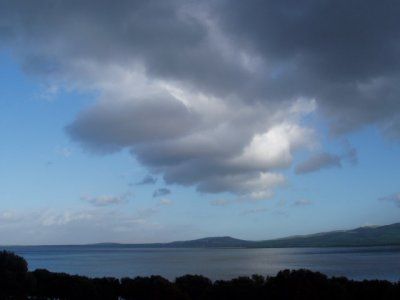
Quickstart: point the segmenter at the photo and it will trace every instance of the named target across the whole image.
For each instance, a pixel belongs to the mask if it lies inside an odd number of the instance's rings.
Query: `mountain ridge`
[[[73,245],[35,245],[41,247],[64,246],[78,246],[85,247],[89,246],[98,247],[115,247],[138,248],[269,248],[322,247],[361,247],[384,246],[400,246],[400,222],[391,224],[378,226],[367,226],[355,228],[347,230],[339,230],[302,235],[296,235],[273,239],[255,241],[251,240],[238,239],[230,236],[225,236],[207,237],[189,240],[185,240],[162,243],[115,243],[109,242],[85,244]],[[30,245],[10,245],[5,247],[21,247]]]
[[[164,243],[121,244],[117,243],[110,243],[90,244],[93,245],[114,245],[138,248],[231,248],[281,248],[304,247],[348,247],[371,246],[400,246],[400,222],[392,224],[379,226],[368,226],[360,227],[348,230],[339,230],[303,235],[298,235],[266,240],[255,241],[239,239],[228,236],[210,237],[181,241],[176,241]]]

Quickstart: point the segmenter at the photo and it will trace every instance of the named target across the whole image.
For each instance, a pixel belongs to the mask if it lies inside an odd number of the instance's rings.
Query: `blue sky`
[[[276,86],[290,81],[295,68],[304,68],[303,64],[276,57],[270,50],[239,49],[245,60],[238,66],[236,54],[223,49],[231,44],[225,42],[211,51],[209,46],[186,50],[191,62],[173,61],[175,55],[168,44],[161,54],[154,50],[157,44],[144,40],[143,47],[150,49],[150,54],[143,54],[137,49],[114,40],[118,32],[105,33],[102,38],[94,33],[93,44],[101,45],[109,38],[115,48],[99,53],[84,43],[73,44],[87,33],[75,32],[71,24],[53,24],[56,32],[65,34],[65,40],[59,42],[53,32],[38,24],[38,38],[28,39],[26,32],[14,33],[21,40],[25,40],[27,48],[3,38],[0,54],[0,224],[1,244],[53,244],[107,242],[159,242],[223,235],[255,240],[371,225],[383,225],[399,221],[400,144],[394,129],[399,115],[398,100],[380,98],[380,84],[373,78],[387,78],[388,84],[394,80],[386,74],[376,74],[364,82],[360,73],[354,79],[361,94],[340,103],[330,92],[330,76],[314,93],[308,94],[316,82],[303,82],[304,86],[291,91],[293,84],[286,86],[291,95],[277,91],[271,93],[264,85]],[[203,67],[201,51],[208,57],[223,55],[221,65]],[[201,75],[210,71],[228,76],[210,82]],[[236,86],[247,75],[254,83],[236,90]],[[264,71],[264,62],[274,62],[273,72]],[[96,16],[88,21],[98,25],[108,21]],[[215,32],[211,30],[201,45],[213,41]],[[373,97],[383,99],[376,110],[374,102],[364,102]],[[239,79],[229,77],[233,69],[243,73]],[[189,34],[195,40],[200,18]],[[183,39],[185,34],[172,26],[172,32]],[[82,9],[73,7],[70,14],[79,15]],[[225,28],[217,36],[229,36],[229,29]],[[155,182],[139,184],[146,176]],[[18,7],[9,9],[16,15],[22,13]],[[261,85],[257,79],[273,76]],[[130,57],[130,51],[138,51],[138,57]],[[6,25],[11,27],[16,21],[11,18]],[[48,25],[55,20],[50,18],[43,23]],[[348,99],[344,91],[339,99]],[[170,65],[163,70],[166,59]],[[55,70],[48,71],[49,63]]]

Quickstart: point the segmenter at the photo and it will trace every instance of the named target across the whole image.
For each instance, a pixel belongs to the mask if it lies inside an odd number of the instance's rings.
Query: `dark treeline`
[[[127,299],[180,299],[184,300],[195,299],[304,299],[400,299],[400,283],[378,280],[353,281],[343,277],[335,278],[329,278],[321,273],[304,270],[289,271],[285,270],[272,277],[264,277],[256,274],[251,277],[241,277],[230,280],[218,280],[214,282],[205,277],[197,275],[187,275],[177,278],[173,283],[159,276],[116,279],[112,278],[91,278],[61,273],[55,273],[40,269],[29,273],[27,262],[22,258],[10,252],[2,251],[0,255],[0,299]]]

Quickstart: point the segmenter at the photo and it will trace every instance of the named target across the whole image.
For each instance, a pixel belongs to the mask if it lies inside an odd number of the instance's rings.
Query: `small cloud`
[[[56,152],[57,152],[57,154],[66,158],[70,157],[72,154],[72,150],[66,147],[61,147],[63,148],[58,148]]]
[[[224,199],[216,199],[209,202],[211,205],[216,206],[226,206],[234,204],[252,204],[257,203],[269,198],[261,197],[259,198],[255,197],[251,194],[248,196],[244,196],[238,197],[234,199],[230,200]]]
[[[338,155],[325,152],[319,153],[314,155],[310,157],[306,160],[296,166],[295,171],[296,174],[302,174],[314,172],[324,169],[336,167],[341,167],[343,162],[346,162],[353,166],[358,163],[358,156],[357,149],[352,146],[348,140],[343,140],[343,147],[344,149],[342,153]]]
[[[338,155],[327,153],[323,152],[325,153],[320,153],[310,157],[308,159],[301,163],[296,166],[295,171],[296,174],[302,174],[314,172],[318,171],[322,169],[330,168],[335,167],[341,167],[341,157]]]
[[[313,202],[311,200],[307,199],[299,199],[301,200],[297,200],[292,204],[295,206],[308,206],[313,204]]]
[[[223,199],[216,199],[211,201],[210,200],[210,204],[214,206],[226,206],[233,203],[234,202],[229,200]]]
[[[58,85],[52,84],[53,85],[49,85],[43,86],[41,90],[38,95],[38,98],[50,102],[56,99],[60,92],[60,88]]]
[[[136,214],[137,218],[142,219],[146,219],[158,213],[158,210],[155,208],[143,208],[145,209],[140,209],[136,211]]]
[[[273,215],[282,216],[286,218],[290,217],[289,216],[288,212],[281,210],[276,210],[272,212]]]
[[[19,221],[20,219],[20,218],[15,212],[11,211],[2,211],[4,212],[0,212],[0,223],[7,222],[12,222]]]
[[[60,213],[56,213],[51,211],[48,211],[43,213],[39,216],[40,225],[45,227],[60,226],[66,225],[70,223],[90,220],[94,217],[92,213],[88,212],[72,212],[68,211]]]
[[[400,192],[398,193],[397,193],[390,195],[379,198],[380,201],[392,202],[393,203],[397,206],[400,207]]]
[[[145,176],[142,180],[135,184],[138,185],[152,185],[156,183],[157,182],[157,178],[154,177],[150,175],[146,175],[148,176]]]
[[[241,214],[242,215],[258,214],[259,213],[267,212],[269,210],[266,208],[254,208],[256,209],[251,209],[243,211]]]
[[[159,200],[158,205],[161,206],[169,206],[173,204],[173,201],[169,199],[165,198],[163,198]]]
[[[286,206],[286,200],[285,199],[281,199],[277,202],[277,206],[279,207],[283,207]]]
[[[153,197],[157,197],[164,196],[172,193],[171,192],[168,188],[158,188],[160,189],[156,189],[153,193]]]
[[[341,156],[342,160],[346,160],[348,162],[352,165],[357,165],[358,161],[358,154],[357,149],[353,147],[347,139],[343,141],[344,145],[345,151]]]
[[[127,193],[117,196],[106,195],[98,196],[82,196],[81,199],[82,200],[91,204],[95,206],[100,207],[123,204],[128,202],[128,199],[131,195],[131,193]]]

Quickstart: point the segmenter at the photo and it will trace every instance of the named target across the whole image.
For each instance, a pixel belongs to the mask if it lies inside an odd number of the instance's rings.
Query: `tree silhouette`
[[[400,284],[382,280],[374,280],[354,281],[343,277],[329,278],[323,274],[306,270],[283,270],[275,276],[267,277],[256,275],[249,277],[241,277],[230,280],[218,280],[214,282],[202,275],[186,275],[178,278],[172,282],[160,276],[141,277],[120,279],[112,278],[92,278],[62,273],[56,273],[41,269],[32,272],[28,272],[27,262],[22,258],[10,252],[4,251],[0,253],[0,300],[11,299],[59,300],[70,299],[131,300],[135,299],[144,300],[172,299],[183,300],[221,300],[250,299],[287,300],[318,299],[331,300],[344,299],[348,300],[355,299],[373,300],[380,299],[391,300],[400,299]]]

